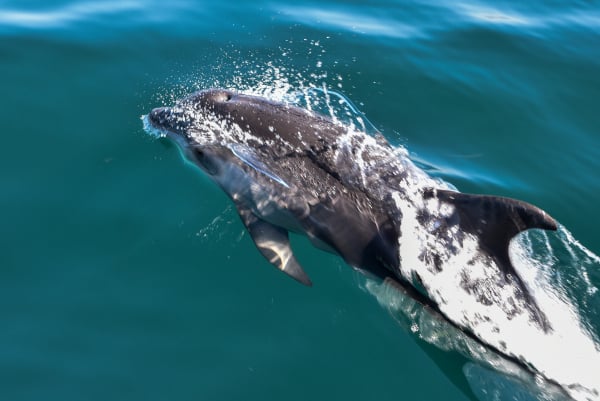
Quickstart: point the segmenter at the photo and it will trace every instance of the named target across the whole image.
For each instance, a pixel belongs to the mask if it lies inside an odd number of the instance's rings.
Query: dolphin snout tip
[[[163,123],[164,123],[165,116],[167,108],[165,107],[159,107],[151,110],[149,114],[148,113],[148,118],[153,125],[159,125]]]
[[[166,121],[165,116],[165,107],[155,108],[156,109],[151,110],[149,114],[141,116],[141,118],[145,131],[151,135],[157,137],[165,137],[166,133],[163,127],[164,127]]]

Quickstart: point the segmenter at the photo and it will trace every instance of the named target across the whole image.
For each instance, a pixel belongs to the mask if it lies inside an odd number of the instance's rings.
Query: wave
[[[185,0],[174,1],[166,5],[157,1],[128,0],[118,1],[96,1],[66,2],[53,7],[44,6],[24,8],[17,3],[12,7],[6,4],[0,14],[0,29],[52,30],[69,28],[80,23],[93,21],[108,25],[119,25],[125,17],[126,24],[141,26],[183,23],[193,31],[202,30],[204,25],[213,23],[211,16],[223,14],[223,10],[242,19],[247,16],[240,8],[248,11],[262,7],[277,22],[292,22],[335,32],[349,32],[375,38],[400,39],[430,39],[444,33],[473,25],[485,26],[494,29],[510,29],[517,33],[533,34],[545,30],[587,30],[600,34],[600,11],[592,5],[557,4],[553,7],[525,6],[519,3],[508,3],[496,4],[470,1],[433,3],[421,0],[410,3],[400,3],[396,1],[388,1],[375,5],[363,5],[359,6],[333,1],[295,5],[269,2],[259,3],[252,6],[237,4],[237,6]],[[189,19],[190,15],[203,18],[203,24],[198,24],[198,18]]]
[[[369,36],[396,38],[427,38],[438,33],[470,25],[483,25],[493,28],[513,28],[515,32],[529,32],[552,29],[584,29],[600,32],[600,13],[596,8],[567,4],[563,6],[540,8],[526,8],[518,3],[511,4],[505,3],[501,5],[478,2],[442,2],[434,3],[423,1],[406,4],[391,1],[377,6],[368,5],[358,6],[350,6],[334,2],[312,6],[308,5],[297,6],[283,5],[274,5],[274,9],[290,19],[311,26],[362,34]]]

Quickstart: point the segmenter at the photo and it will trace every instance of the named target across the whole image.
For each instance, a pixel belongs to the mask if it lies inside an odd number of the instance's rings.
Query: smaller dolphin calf
[[[520,232],[532,228],[556,230],[556,222],[541,209],[524,202],[502,197],[464,194],[451,190],[416,167],[405,155],[401,155],[379,135],[371,136],[318,114],[295,106],[221,89],[212,89],[195,93],[179,101],[173,107],[155,108],[145,119],[147,128],[176,142],[188,159],[203,170],[229,195],[259,251],[277,268],[305,285],[311,285],[311,281],[294,256],[288,237],[288,231],[305,234],[315,246],[341,256],[348,264],[384,279],[393,279],[409,290],[414,297],[436,308],[442,303],[450,302],[451,295],[440,290],[441,273],[453,269],[462,272],[460,286],[483,306],[499,303],[497,288],[510,288],[510,300],[499,307],[509,316],[526,315],[531,322],[546,331],[552,329],[511,262],[508,250],[510,239]],[[494,266],[494,275],[481,278],[477,270]],[[454,318],[456,324],[466,326]]]

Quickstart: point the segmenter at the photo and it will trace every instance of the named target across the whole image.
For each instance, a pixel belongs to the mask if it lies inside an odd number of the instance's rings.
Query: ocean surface
[[[77,1],[3,0],[0,4],[0,108],[2,139],[0,158],[0,400],[182,400],[515,400],[600,399],[600,357],[600,216],[600,2],[596,1],[347,1]],[[337,257],[313,248],[304,237],[292,237],[294,251],[315,285],[306,289],[271,267],[256,250],[226,195],[214,183],[183,161],[175,145],[146,135],[139,117],[194,90],[217,86],[273,96],[316,88],[345,95],[393,145],[406,148],[412,160],[430,174],[465,192],[501,195],[528,201],[544,209],[562,224],[557,233],[524,235],[512,256],[537,261],[524,277],[536,294],[549,294],[560,307],[549,311],[563,336],[553,342],[506,328],[506,334],[545,355],[546,367],[572,387],[555,390],[556,385],[474,345],[418,306],[354,272]]]

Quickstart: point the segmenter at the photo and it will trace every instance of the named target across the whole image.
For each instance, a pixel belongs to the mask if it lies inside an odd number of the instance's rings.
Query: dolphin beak
[[[178,127],[180,118],[174,109],[169,107],[161,107],[152,109],[150,113],[141,117],[146,132],[152,136],[159,138],[167,138],[174,142],[182,149],[186,149],[188,146],[188,139],[184,132],[183,134],[180,127]]]
[[[168,137],[172,139],[176,139],[180,136],[176,132],[174,121],[177,120],[171,108],[167,107],[161,107],[157,108],[154,108],[148,115],[143,117],[144,125],[145,130],[152,135],[160,138],[164,137]]]
[[[155,108],[148,114],[149,121],[154,127],[159,129],[163,127],[167,124],[168,120],[167,118],[168,114],[169,108],[165,107],[158,107],[160,108]]]
[[[162,107],[153,109],[149,114],[141,116],[143,127],[146,132],[152,136],[159,138],[163,138],[169,135],[167,115],[167,108]]]

